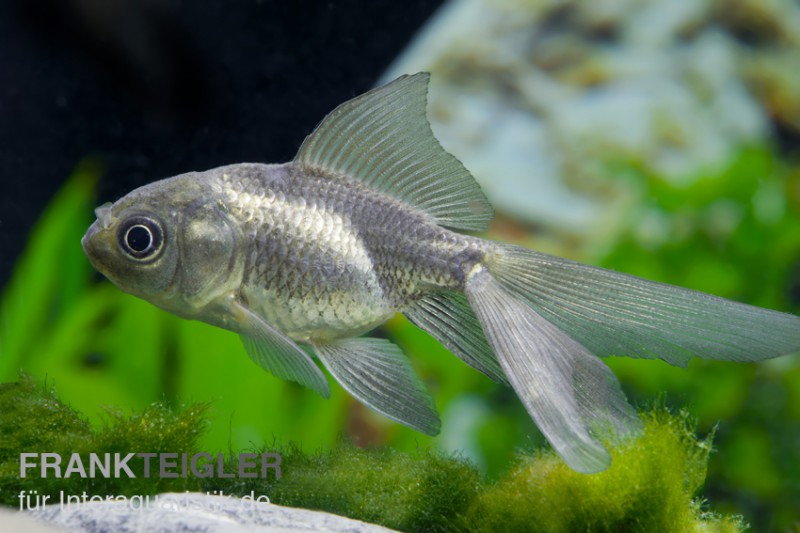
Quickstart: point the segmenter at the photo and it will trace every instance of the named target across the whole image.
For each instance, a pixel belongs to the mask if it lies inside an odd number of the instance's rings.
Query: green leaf
[[[57,193],[31,232],[28,243],[15,267],[10,281],[0,299],[0,379],[12,379],[29,360],[37,355],[32,348],[41,337],[49,335],[58,315],[73,305],[89,282],[92,270],[81,249],[80,241],[91,220],[94,187],[100,175],[100,169],[96,161],[88,159],[81,162],[63,188]]]

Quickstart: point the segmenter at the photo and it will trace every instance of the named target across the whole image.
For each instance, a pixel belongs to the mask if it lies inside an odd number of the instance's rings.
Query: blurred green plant
[[[15,381],[20,370],[48,383],[95,428],[104,421],[104,405],[141,410],[158,401],[174,406],[188,402],[208,403],[209,426],[198,442],[203,449],[242,449],[274,438],[301,443],[306,450],[333,449],[344,429],[360,444],[385,444],[406,452],[434,446],[449,452],[459,450],[493,479],[508,470],[518,449],[538,449],[544,441],[511,390],[495,384],[451,355],[443,346],[399,316],[379,330],[402,346],[433,394],[444,422],[442,435],[433,440],[364,409],[332,382],[332,398],[327,401],[293,384],[276,379],[248,360],[236,335],[200,323],[181,320],[120,291],[94,274],[78,243],[91,220],[94,186],[100,176],[99,164],[89,160],[81,164],[43,214],[0,299],[0,381]],[[797,282],[800,242],[800,174],[776,160],[770,148],[744,149],[727,168],[676,182],[652,175],[630,163],[616,163],[617,186],[632,191],[623,224],[577,259],[775,309],[791,310],[790,291]],[[695,361],[685,370],[658,362],[615,358],[609,361],[633,402],[646,403],[666,390],[668,405],[689,405],[703,432],[718,424],[719,453],[711,457],[707,494],[724,512],[741,512],[758,528],[787,529],[800,522],[795,502],[800,500],[800,381],[798,358],[791,356],[756,365]],[[535,248],[538,237],[525,236],[517,241]]]
[[[600,260],[602,266],[764,307],[797,313],[800,269],[800,169],[778,160],[775,151],[766,146],[743,148],[725,168],[674,182],[646,172],[639,167],[620,167],[616,175],[638,192],[611,250]],[[687,371],[652,361],[635,361],[620,358],[610,362],[616,373],[630,388],[633,398],[641,400],[667,390],[674,403],[689,405],[704,432],[718,425],[716,441],[719,453],[712,457],[706,494],[724,510],[744,513],[758,531],[772,529],[783,531],[800,526],[800,356],[796,354],[757,364],[737,364],[694,360]]]
[[[17,507],[20,491],[29,490],[58,501],[59,490],[67,494],[143,496],[170,491],[217,491],[228,495],[267,494],[272,502],[288,506],[322,510],[407,531],[529,531],[533,532],[612,531],[646,532],[741,531],[745,526],[739,517],[716,515],[705,510],[703,502],[694,498],[703,485],[712,437],[698,440],[687,414],[672,415],[660,408],[644,414],[645,430],[641,438],[611,448],[613,466],[597,476],[574,473],[553,451],[539,452],[535,457],[517,455],[514,467],[496,483],[484,481],[475,467],[460,457],[433,451],[402,452],[390,447],[362,449],[342,440],[329,450],[308,453],[293,445],[276,445],[258,450],[281,454],[281,475],[254,479],[213,477],[143,478],[140,463],[130,465],[137,477],[41,477],[34,469],[24,478],[19,477],[19,449],[48,451],[63,454],[80,453],[88,465],[88,453],[125,452],[133,451],[199,453],[198,438],[209,426],[204,405],[187,406],[177,413],[158,402],[133,415],[110,412],[102,429],[93,429],[78,413],[61,403],[53,392],[38,390],[31,378],[23,375],[18,383],[0,386],[0,432],[5,436],[0,448],[0,503]],[[235,452],[229,452],[225,472],[237,471]]]

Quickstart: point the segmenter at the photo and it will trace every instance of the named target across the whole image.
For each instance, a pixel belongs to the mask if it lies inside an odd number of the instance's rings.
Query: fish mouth
[[[88,229],[84,235],[81,240],[81,245],[85,255],[86,255],[90,262],[94,267],[96,255],[94,248],[93,238],[97,232],[97,227],[96,229],[97,222],[94,222]]]
[[[98,265],[98,250],[97,235],[102,232],[108,230],[113,224],[116,219],[111,213],[112,203],[108,202],[94,209],[97,220],[91,224],[82,238],[81,243],[82,249],[92,265],[99,270]]]

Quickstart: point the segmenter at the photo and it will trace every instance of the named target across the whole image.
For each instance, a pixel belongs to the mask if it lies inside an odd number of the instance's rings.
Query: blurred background
[[[373,1],[337,0],[329,2],[117,0],[14,0],[0,6],[0,383],[16,380],[20,369],[55,388],[60,398],[99,425],[108,405],[136,411],[163,398],[177,408],[192,402],[212,402],[211,419],[203,444],[207,450],[250,449],[275,440],[300,442],[306,451],[332,446],[343,431],[362,445],[384,444],[407,450],[430,446],[463,453],[492,478],[508,469],[516,450],[534,450],[545,443],[511,390],[491,383],[399,316],[379,331],[403,347],[434,396],[443,420],[442,435],[430,439],[370,412],[334,385],[330,401],[270,376],[249,360],[234,334],[174,317],[119,291],[93,272],[78,244],[98,204],[114,200],[138,186],[179,173],[243,161],[282,162],[291,159],[305,136],[338,103],[405,72],[433,71],[429,112],[437,138],[473,172],[498,211],[488,237],[765,307],[800,313],[800,4],[794,0],[600,0],[591,2],[530,0]],[[800,355],[791,355],[756,365],[694,361],[686,370],[655,361],[609,359],[631,401],[643,409],[658,401],[693,412],[702,434],[717,430],[704,496],[717,511],[743,514],[757,531],[790,531],[800,522]]]

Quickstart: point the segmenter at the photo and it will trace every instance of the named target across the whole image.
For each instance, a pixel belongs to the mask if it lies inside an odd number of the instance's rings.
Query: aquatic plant
[[[467,515],[467,523],[479,522],[481,531],[522,530],[556,532],[585,531],[739,531],[745,527],[741,517],[717,515],[709,511],[702,499],[693,499],[702,489],[706,476],[708,460],[712,450],[712,434],[703,439],[697,439],[692,421],[685,411],[673,416],[661,408],[640,415],[645,419],[645,431],[639,439],[612,449],[613,466],[606,472],[591,476],[577,475],[547,451],[532,458],[520,458],[517,465],[496,483],[482,492],[471,505]]]
[[[146,451],[198,452],[198,437],[208,428],[207,405],[187,406],[177,412],[157,403],[136,414],[109,413],[104,427],[93,429],[78,413],[61,403],[53,391],[38,388],[31,378],[23,375],[18,382],[0,387],[0,432],[5,436],[0,450],[0,503],[17,507],[19,491],[30,490],[58,501],[58,491],[132,497],[171,491],[221,492],[228,495],[266,494],[274,504],[322,510],[407,531],[582,531],[681,532],[691,530],[742,531],[745,525],[740,517],[714,515],[697,495],[703,486],[712,438],[698,439],[686,412],[674,416],[661,407],[643,415],[646,421],[643,437],[612,449],[613,467],[597,475],[580,474],[568,468],[553,451],[542,451],[533,456],[519,454],[516,466],[495,482],[488,481],[464,458],[427,449],[409,453],[386,447],[361,449],[344,440],[329,450],[308,452],[295,445],[274,443],[257,450],[281,454],[281,475],[255,479],[178,477],[174,479],[114,477],[104,478],[19,476],[19,450],[46,450],[61,454]],[[230,450],[226,471],[236,471],[236,454]]]

